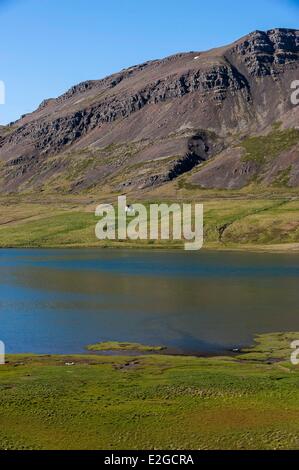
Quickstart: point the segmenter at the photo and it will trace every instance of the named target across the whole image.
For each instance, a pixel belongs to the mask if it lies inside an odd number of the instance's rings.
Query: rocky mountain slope
[[[127,192],[156,187],[170,181],[202,188],[240,189],[253,182],[269,187],[280,185],[295,188],[299,186],[299,107],[291,103],[291,83],[299,78],[299,30],[275,29],[267,32],[257,31],[228,46],[205,52],[181,53],[162,60],[151,61],[125,70],[101,80],[88,81],[75,86],[58,98],[45,100],[36,111],[5,127],[0,128],[0,190],[1,194],[32,191],[79,193],[84,191],[100,190]]]

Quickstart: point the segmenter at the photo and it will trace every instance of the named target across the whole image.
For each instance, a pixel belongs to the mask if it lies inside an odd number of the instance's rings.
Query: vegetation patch
[[[273,186],[278,187],[285,187],[289,185],[290,175],[291,177],[292,166],[290,165],[289,167],[283,170],[281,170],[273,183]]]
[[[299,141],[299,129],[291,129],[279,130],[275,127],[268,135],[264,136],[249,137],[241,142],[241,146],[244,148],[246,153],[243,159],[246,162],[255,162],[260,166],[266,163],[267,161],[276,157],[283,152],[295,146]]]
[[[25,204],[21,197],[5,198],[0,202],[0,247],[6,248],[11,247],[88,247],[111,248],[182,248],[184,241],[165,240],[98,240],[95,235],[95,226],[99,219],[94,214],[94,209],[101,200],[88,201],[88,207],[74,197],[69,201],[65,200],[55,202],[56,197],[47,204],[29,202]],[[279,245],[283,248],[288,244],[294,244],[299,243],[299,201],[296,197],[254,198],[230,198],[222,199],[218,198],[197,201],[204,203],[204,248],[223,249],[262,249],[271,249],[272,245]],[[149,201],[142,201],[147,209],[149,211]],[[159,204],[159,199],[150,201]],[[165,198],[165,202],[172,202]]]
[[[299,367],[293,366],[288,358],[291,353],[289,340],[299,337],[299,333],[290,333],[258,336],[256,346],[248,354],[262,355],[258,356],[243,354],[238,357],[218,357],[204,358],[162,355],[157,354],[126,357],[117,355],[40,356],[24,355],[8,355],[6,364],[0,367],[0,449],[97,450],[140,449],[233,449],[237,450],[254,449],[299,449],[299,391],[298,387]],[[278,360],[266,361],[270,349],[273,358],[285,357],[284,362]]]
[[[107,342],[102,342],[87,346],[86,349],[90,351],[126,351],[149,352],[157,352],[167,349],[163,346],[151,346],[145,345],[138,343],[122,342],[112,341]]]
[[[247,349],[243,349],[242,359],[257,360],[272,360],[289,361],[291,353],[291,342],[299,340],[299,332],[296,333],[292,332],[288,332],[286,333],[275,333],[269,334],[257,335],[255,339],[255,345],[252,347]]]

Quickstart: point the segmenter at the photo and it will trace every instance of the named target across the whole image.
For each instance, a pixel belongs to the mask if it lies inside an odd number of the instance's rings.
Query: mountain
[[[117,192],[144,191],[172,182],[180,187],[200,188],[241,189],[253,184],[271,188],[277,186],[298,188],[299,183],[299,107],[291,103],[291,83],[299,78],[299,30],[275,29],[266,32],[256,31],[230,45],[205,52],[182,53],[160,60],[154,60],[127,69],[103,79],[80,83],[58,98],[45,100],[37,110],[0,129],[0,193],[46,192],[77,193],[95,190]]]

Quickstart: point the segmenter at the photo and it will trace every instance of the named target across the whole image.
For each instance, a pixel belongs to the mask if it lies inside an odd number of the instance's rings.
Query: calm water
[[[156,251],[44,250],[0,250],[0,339],[6,343],[7,352],[62,353],[82,353],[86,344],[108,340],[136,341],[148,344],[163,344],[178,351],[191,352],[199,351],[214,352],[250,343],[254,334],[265,332],[299,330],[299,255],[250,254],[236,253],[196,253]]]

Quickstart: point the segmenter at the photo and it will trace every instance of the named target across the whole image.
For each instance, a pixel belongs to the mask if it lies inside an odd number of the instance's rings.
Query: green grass
[[[153,346],[145,345],[138,343],[119,342],[115,341],[111,341],[107,342],[102,342],[90,345],[85,348],[90,351],[126,351],[149,352],[155,352],[161,351],[166,348],[162,346]]]
[[[88,205],[88,210],[82,211],[83,204],[62,203],[36,204],[25,204],[21,201],[15,204],[11,201],[0,206],[0,247],[94,247],[155,248],[183,248],[183,241],[139,241],[125,241],[97,240],[95,233],[95,226],[99,219],[95,217],[93,211],[97,205],[96,201]],[[299,200],[295,198],[280,198],[234,199],[218,199],[198,200],[193,202],[204,202],[204,248],[223,249],[271,249],[271,246],[286,248],[290,245],[294,246],[299,243]]]
[[[248,357],[248,353],[235,358],[224,357],[214,358],[178,357],[155,355],[122,357],[118,356],[32,356],[28,355],[8,356],[8,363],[0,368],[0,449],[266,449],[299,449],[299,367],[292,366],[286,356],[283,362],[267,361],[266,357]],[[275,335],[263,337],[263,348],[279,349],[275,356],[281,356],[281,340]],[[299,333],[291,336],[299,338]],[[285,335],[284,341],[289,341]]]
[[[255,345],[252,347],[247,349],[243,349],[242,359],[257,360],[263,360],[268,361],[270,360],[289,361],[290,357],[290,344],[294,341],[299,340],[299,333],[273,333],[269,334],[257,335],[255,341]]]
[[[264,210],[263,209],[252,212],[245,217],[240,218],[228,227],[223,237],[223,242],[230,244],[239,243],[241,242],[244,246],[254,244],[258,245],[279,244],[283,246],[284,243],[294,244],[299,242],[299,201],[295,200],[293,201],[278,201]]]
[[[290,165],[289,167],[284,170],[281,170],[275,180],[273,184],[274,187],[286,187],[289,185],[289,181],[291,176],[292,166]]]
[[[22,222],[16,227],[14,225],[0,228],[0,240],[1,246],[6,247],[14,246],[36,247],[43,246],[77,244],[81,243],[86,244],[91,243],[96,241],[94,234],[95,224],[95,219],[94,214],[75,211],[60,213],[49,216],[43,216],[39,219]]]
[[[279,130],[278,128],[274,128],[272,132],[265,136],[257,136],[248,138],[242,141],[241,145],[245,149],[246,153],[244,157],[244,161],[251,161],[255,162],[259,165],[262,165],[272,158],[276,157],[283,152],[295,146],[299,141],[299,130],[295,129],[291,129]]]

